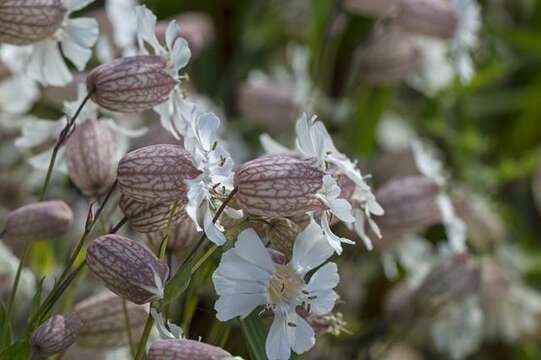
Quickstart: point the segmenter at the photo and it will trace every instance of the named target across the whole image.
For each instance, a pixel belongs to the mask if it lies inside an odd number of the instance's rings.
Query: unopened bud
[[[416,232],[424,228],[435,224],[439,222],[441,217],[437,202],[437,197],[439,190],[438,185],[429,178],[421,176],[411,176],[389,181],[376,192],[376,197],[381,206],[385,209],[385,215],[378,217],[378,224],[383,234],[383,238],[384,242],[393,241]]]
[[[235,173],[235,184],[238,188],[236,199],[239,206],[249,214],[271,217],[283,217],[300,216],[311,210],[316,210],[322,206],[315,195],[322,188],[324,174],[312,161],[299,159],[288,155],[266,155],[243,164]]]
[[[292,125],[298,110],[293,100],[294,94],[294,84],[286,81],[280,81],[264,77],[260,78],[251,78],[241,84],[238,96],[238,107],[243,116],[249,119],[267,126],[271,130],[283,129]]]
[[[390,16],[394,13],[399,0],[345,0],[344,5],[347,10],[353,13],[357,13],[371,16],[380,17],[386,17]]]
[[[423,35],[442,38],[446,39],[452,37],[455,32],[457,25],[457,16],[450,2],[442,0],[401,0],[399,10],[399,15],[397,19],[397,23],[406,30],[413,33]]]
[[[167,250],[177,255],[181,255],[184,251],[193,245],[201,235],[201,232],[198,232],[195,224],[191,218],[187,217],[183,217],[181,221],[171,226],[169,238],[167,244]],[[152,249],[159,250],[161,244],[165,235],[162,231],[157,233],[150,233],[147,238],[149,245]]]
[[[420,310],[437,310],[442,306],[449,303],[458,301],[472,294],[479,292],[481,284],[481,272],[479,266],[465,253],[457,253],[446,256],[436,263],[416,291],[416,308]]]
[[[218,360],[231,357],[231,354],[230,354],[221,348],[198,341],[186,339],[170,339],[168,340],[158,340],[152,343],[148,352],[147,357],[148,360]]]
[[[64,201],[57,200],[34,203],[24,206],[13,211],[8,214],[6,225],[4,232],[3,238],[9,242],[18,242],[44,240],[52,239],[60,236],[67,232],[73,223],[73,214],[70,208]]]
[[[77,342],[80,346],[96,348],[126,346],[129,342],[128,333],[126,327],[126,320],[123,305],[124,300],[120,297],[108,291],[105,291],[82,301],[75,306],[75,312],[79,317],[82,322],[82,327]],[[148,313],[145,306],[135,304],[130,302],[126,302],[126,310],[132,333],[137,338],[141,335]]]
[[[375,35],[364,49],[362,49],[362,63],[363,77],[368,81],[375,84],[385,84],[400,81],[419,66],[421,57],[419,52],[415,46],[412,38],[399,29],[395,28],[391,28]]]
[[[166,101],[177,84],[177,80],[166,72],[166,60],[160,56],[148,55],[140,55],[117,59],[107,64],[100,65],[89,74],[86,81],[87,90],[94,102],[106,109],[112,111],[126,113],[140,112],[151,108]]]
[[[143,304],[161,298],[163,294],[163,288],[169,272],[167,265],[159,260],[143,245],[130,239],[117,235],[110,234],[102,236],[93,241],[88,248],[86,262],[93,273],[104,281],[107,288],[123,298],[137,304]]]
[[[91,118],[78,127],[76,129],[67,141],[65,148],[65,157],[70,178],[81,191],[87,195],[92,196],[100,195],[109,190],[116,178],[116,164],[114,154],[114,147],[113,138],[110,129],[104,123],[98,122],[95,118]]]
[[[74,314],[67,315],[55,315],[42,324],[32,335],[31,342],[32,352],[37,356],[50,356],[64,352],[75,342],[79,333],[81,326],[81,320]]]
[[[187,190],[184,180],[196,178],[201,172],[194,167],[189,153],[182,146],[165,144],[147,146],[130,152],[120,160],[118,168],[118,181],[121,193],[135,200],[142,202],[157,202],[170,203],[178,200],[185,201]]]
[[[166,229],[172,214],[174,203],[145,203],[134,200],[123,194],[120,199],[119,205],[134,230],[141,233],[151,233],[161,231]],[[172,226],[182,222],[188,217],[184,209],[185,203],[185,199],[178,201],[171,223]]]
[[[5,0],[0,3],[0,43],[6,43],[16,45],[26,45],[40,41],[54,34],[61,25],[63,21],[66,10],[62,0]]]
[[[297,236],[302,230],[295,222],[285,218],[270,219],[271,225],[267,227],[266,237],[270,242],[270,246],[284,254],[288,260],[291,258],[294,243]]]

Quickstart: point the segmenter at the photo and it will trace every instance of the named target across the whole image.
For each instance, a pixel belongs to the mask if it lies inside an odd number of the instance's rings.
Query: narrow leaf
[[[11,335],[11,329],[10,320],[3,303],[0,301],[0,351],[8,347],[11,343],[12,338]]]
[[[251,315],[244,319],[240,320],[241,327],[249,349],[252,359],[257,360],[266,360],[265,347],[265,333],[262,325],[255,311]]]
[[[31,348],[30,343],[28,339],[23,339],[16,342],[0,353],[0,360],[26,359],[30,358],[31,352]]]

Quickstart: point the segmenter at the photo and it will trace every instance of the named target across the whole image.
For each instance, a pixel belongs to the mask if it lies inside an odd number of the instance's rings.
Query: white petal
[[[289,359],[291,352],[288,335],[287,315],[276,312],[267,337],[265,347],[267,356],[269,360],[285,360]]]
[[[266,298],[264,294],[237,294],[233,295],[221,295],[215,304],[215,309],[217,312],[217,318],[221,321],[227,321],[236,317],[239,316],[243,318],[247,316],[258,306],[266,304]]]
[[[220,295],[250,294],[265,294],[267,290],[267,287],[264,281],[257,281],[254,279],[247,280],[233,279],[224,276],[218,272],[215,271],[212,277],[216,293]]]
[[[267,154],[285,154],[293,152],[288,148],[282,145],[273,139],[270,135],[266,134],[262,134],[261,136],[260,134],[260,142],[263,149]]]
[[[267,250],[264,246],[256,232],[251,228],[243,230],[239,235],[235,247],[235,251],[239,256],[247,261],[257,265],[259,267],[273,274],[276,268]]]
[[[216,276],[220,276],[232,280],[258,281],[264,283],[271,279],[272,273],[265,270],[252,263],[245,260],[239,256],[233,248],[223,255],[219,266],[215,272]]]
[[[47,171],[52,155],[53,150],[52,148],[44,152],[36,155],[28,159],[29,162],[33,168],[43,171]],[[61,148],[58,152],[57,156],[53,170],[67,175],[67,167],[64,155],[64,148]]]
[[[223,233],[223,228],[218,224],[213,223],[213,213],[207,208],[204,219],[204,229],[205,233],[209,240],[219,246],[223,245],[227,241]]]
[[[295,326],[287,325],[288,331],[288,337],[289,343],[294,352],[298,354],[304,353],[313,347],[315,343],[315,335],[313,330],[311,326],[301,317],[295,312],[291,312],[288,316],[288,323],[295,324]]]
[[[170,21],[167,27],[165,36],[166,44],[167,47],[170,51],[173,47],[173,44],[175,40],[179,35],[180,31],[179,26],[177,25],[175,20],[171,20],[173,21]]]
[[[82,9],[91,3],[95,1],[93,0],[64,0],[63,2],[70,13]]]
[[[154,50],[157,55],[162,55],[166,52],[161,45],[156,37],[155,32],[157,19],[155,15],[143,5],[135,7],[137,22],[137,34],[141,49],[139,50],[144,50],[143,41],[148,43]]]
[[[217,131],[220,125],[220,121],[218,117],[213,113],[209,112],[201,112],[197,114],[196,121],[195,125],[196,127],[195,131],[197,132],[196,136],[202,149],[206,151],[210,151],[217,139]]]
[[[318,291],[329,290],[335,288],[338,284],[340,279],[337,270],[337,265],[334,263],[327,263],[315,272],[310,279],[308,284],[305,288],[309,291]]]
[[[6,112],[14,114],[20,114],[29,111],[32,106],[39,96],[39,89],[36,83],[32,80],[27,78],[22,75],[16,75],[0,82],[0,109]]]
[[[321,224],[327,240],[331,247],[333,247],[339,256],[342,252],[342,248],[341,243],[354,244],[354,242],[348,239],[340,237],[334,234],[330,228],[327,212],[323,211],[321,219]]]
[[[79,71],[83,71],[92,54],[91,48],[95,44],[98,37],[98,24],[95,19],[87,18],[80,18],[76,19],[69,19],[66,21],[65,30],[62,36],[61,46],[64,54],[76,67]]]
[[[135,138],[140,137],[144,135],[148,132],[148,128],[147,127],[143,127],[135,129],[131,129],[120,126],[117,122],[112,119],[101,119],[100,121],[105,123],[112,131],[129,138]]]
[[[325,261],[332,256],[334,250],[327,241],[320,226],[315,223],[312,219],[309,225],[300,233],[298,235],[295,241],[290,266],[300,274],[303,275],[322,264]]]
[[[65,63],[57,44],[54,40],[48,39],[32,45],[32,51],[27,68],[28,76],[46,86],[50,85],[55,86],[64,86],[72,80],[72,76],[68,68]]]
[[[52,139],[56,139],[65,126],[65,121],[62,119],[56,121],[38,120],[40,119],[29,118],[22,129],[22,133],[20,137],[16,139],[15,146],[22,148],[29,148],[44,144],[46,142]]]
[[[188,63],[191,57],[191,52],[188,43],[185,39],[181,38],[177,38],[175,42],[171,51],[171,60],[173,64],[175,71],[176,72],[185,67]]]

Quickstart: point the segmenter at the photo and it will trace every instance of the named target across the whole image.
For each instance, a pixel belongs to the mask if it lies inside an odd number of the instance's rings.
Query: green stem
[[[53,169],[60,149],[63,145],[69,136],[75,124],[76,119],[82,110],[87,101],[91,98],[92,92],[89,92],[84,99],[76,111],[73,117],[67,121],[66,125],[61,132],[53,149],[53,152],[49,163],[47,172],[43,187],[42,188],[40,196],[40,201],[43,201],[45,198],[52,174]]]
[[[22,258],[20,259],[16,274],[10,295],[7,309],[6,320],[7,322],[10,318],[10,315],[13,308],[16,294],[20,280],[21,273],[25,263],[30,253],[31,247],[31,243],[27,242],[25,246],[24,252]]]
[[[125,299],[122,299],[122,304],[124,315],[126,330],[128,336],[130,352],[133,358],[134,356],[135,358],[135,346],[133,340],[132,330],[128,311],[127,307],[127,303]]]
[[[137,351],[135,358],[135,360],[142,360],[144,356],[145,352],[146,343],[147,343],[154,321],[154,320],[152,316],[149,312],[145,325],[143,332]]]
[[[178,201],[175,201],[172,206],[169,216],[166,228],[166,233],[160,245],[159,254],[159,258],[164,260],[165,256],[168,242],[170,237],[170,233],[172,224],[178,205]]]

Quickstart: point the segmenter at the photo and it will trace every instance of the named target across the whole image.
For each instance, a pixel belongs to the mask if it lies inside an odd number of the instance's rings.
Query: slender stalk
[[[192,267],[191,272],[192,276],[194,274],[208,258],[217,250],[218,246],[214,244],[205,252],[205,254],[204,255],[200,257],[196,264]]]
[[[77,109],[75,113],[72,118],[68,119],[66,125],[61,132],[53,149],[53,152],[49,163],[47,172],[43,187],[42,188],[40,196],[40,201],[44,201],[50,181],[53,169],[60,149],[70,135],[75,124],[75,122],[87,101],[91,98],[92,92],[89,92],[85,97],[82,102]]]
[[[10,315],[14,305],[15,296],[17,291],[20,280],[21,273],[25,263],[30,253],[31,243],[27,242],[25,246],[24,252],[22,257],[19,262],[17,269],[15,278],[12,287],[9,300],[7,309],[6,320],[10,320]]]
[[[133,338],[131,325],[129,315],[127,308],[127,303],[125,299],[122,299],[122,304],[125,322],[126,330],[128,336],[130,352],[133,358],[134,356],[135,358],[135,345],[133,341]]]
[[[147,318],[143,332],[140,343],[139,343],[137,351],[135,358],[135,360],[142,360],[144,356],[145,352],[146,343],[147,343],[154,321],[154,320],[150,312]]]
[[[113,227],[109,230],[109,234],[115,234],[127,221],[128,220],[127,217],[124,217]]]
[[[164,260],[165,256],[168,242],[170,237],[170,233],[172,224],[178,205],[178,201],[175,201],[172,206],[169,216],[166,228],[166,233],[160,245],[159,252],[159,258]]]

